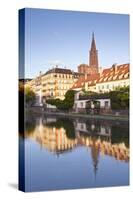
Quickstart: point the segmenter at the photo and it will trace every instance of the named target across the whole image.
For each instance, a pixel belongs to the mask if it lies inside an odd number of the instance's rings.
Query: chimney
[[[42,74],[41,70],[39,73],[39,76],[43,75]]]
[[[112,66],[114,72],[116,73],[117,71],[117,63],[114,63]]]

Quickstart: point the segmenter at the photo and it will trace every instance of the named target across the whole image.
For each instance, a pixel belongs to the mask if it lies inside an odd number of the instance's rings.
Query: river
[[[20,132],[19,140],[20,150],[20,155],[23,151],[23,143],[25,146],[25,191],[44,191],[64,189],[89,188],[99,187],[120,186],[124,186],[129,184],[129,126],[128,122],[121,122],[105,120],[69,118],[49,116],[48,117],[44,115],[38,116],[29,114],[31,115],[26,117],[26,126],[24,135]]]

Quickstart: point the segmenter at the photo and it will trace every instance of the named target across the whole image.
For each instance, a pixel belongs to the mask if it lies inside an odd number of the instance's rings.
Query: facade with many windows
[[[79,79],[80,75],[80,73],[76,72],[71,71],[73,70],[68,69],[55,67],[55,68],[52,69],[48,71],[44,74],[40,73],[37,77],[27,82],[26,83],[26,87],[29,87],[35,92],[36,96],[36,104],[41,105],[42,105],[43,101],[45,101],[45,99],[52,98],[56,99],[54,98],[64,99],[65,95],[66,92],[70,89],[71,89],[74,83],[75,82]]]
[[[64,99],[65,95],[65,94],[72,86],[74,82],[78,80],[80,74],[72,71],[69,69],[58,68],[54,68],[54,69],[47,71],[42,77],[42,93],[43,97],[47,97],[45,98],[51,97],[55,98]]]

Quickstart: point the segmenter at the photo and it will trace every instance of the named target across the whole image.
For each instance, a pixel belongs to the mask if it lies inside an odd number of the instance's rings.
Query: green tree
[[[72,90],[68,90],[65,95],[65,97],[64,102],[63,102],[66,109],[72,109],[74,104],[74,96],[75,92]]]
[[[46,103],[53,105],[54,105],[60,110],[64,110],[65,111],[73,108],[74,102],[74,91],[72,90],[68,90],[65,95],[65,99],[64,100],[56,99],[50,99],[46,100]]]
[[[28,87],[26,87],[24,91],[25,97],[25,101],[27,105],[27,106],[31,106],[35,101],[35,93]]]
[[[112,109],[128,109],[129,107],[129,86],[125,87],[119,87],[115,89],[117,90],[111,91],[109,93],[109,97],[111,100],[111,105]]]

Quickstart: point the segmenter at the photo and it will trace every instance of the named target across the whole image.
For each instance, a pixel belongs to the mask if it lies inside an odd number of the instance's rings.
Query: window
[[[110,80],[114,77],[112,76],[111,76],[107,79]]]
[[[105,77],[104,80],[105,81],[109,78],[107,77]]]
[[[109,102],[107,101],[105,101],[105,108],[108,108],[109,106]]]
[[[84,127],[84,124],[81,124],[81,128],[83,131]]]
[[[83,102],[80,103],[81,109],[83,106]]]
[[[109,89],[109,85],[107,85],[107,89]]]
[[[124,78],[128,78],[129,77],[129,73],[128,73],[124,75]]]

